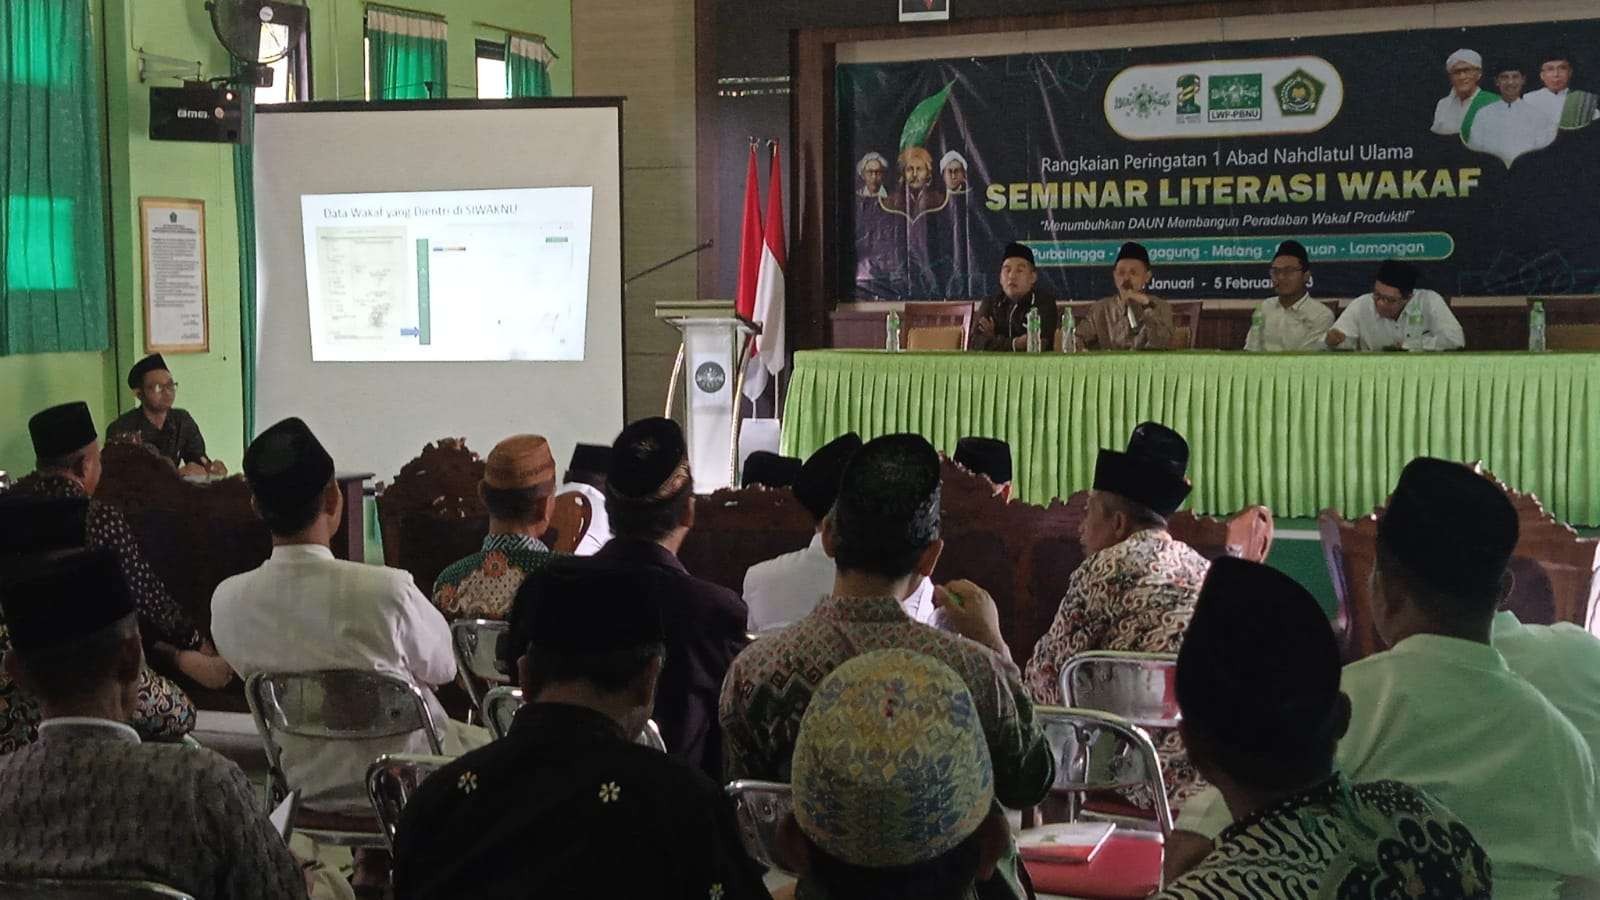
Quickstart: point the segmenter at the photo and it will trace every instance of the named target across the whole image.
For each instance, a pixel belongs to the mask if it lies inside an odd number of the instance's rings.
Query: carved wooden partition
[[[1506,492],[1518,514],[1520,534],[1509,568],[1514,582],[1506,606],[1527,624],[1544,624],[1562,621],[1590,627],[1600,589],[1600,540],[1582,537],[1547,511],[1536,496],[1511,489],[1480,466],[1476,469]],[[1318,518],[1324,553],[1338,602],[1335,629],[1339,629],[1347,663],[1386,649],[1374,626],[1371,608],[1370,577],[1376,562],[1377,516],[1383,511],[1381,506],[1372,513],[1350,522],[1331,510],[1324,510]]]
[[[477,493],[485,463],[459,439],[445,438],[426,446],[418,457],[405,464],[391,485],[379,485],[377,504],[386,566],[408,570],[423,593],[430,593],[439,574],[452,563],[480,550],[488,528],[488,513]]]

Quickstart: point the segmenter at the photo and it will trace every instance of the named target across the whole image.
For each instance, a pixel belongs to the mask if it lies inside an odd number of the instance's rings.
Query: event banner
[[[1451,297],[1600,294],[1600,50],[1600,19],[1562,22],[845,66],[838,67],[840,296],[858,299],[978,298],[996,292],[1004,245],[1021,240],[1036,254],[1041,288],[1062,299],[1092,299],[1112,293],[1109,272],[1122,241],[1144,243],[1156,270],[1152,290],[1170,298],[1244,298],[1270,295],[1269,263],[1278,242],[1294,237],[1309,248],[1314,294],[1331,299],[1369,292],[1378,263],[1393,256],[1417,262],[1425,285]]]

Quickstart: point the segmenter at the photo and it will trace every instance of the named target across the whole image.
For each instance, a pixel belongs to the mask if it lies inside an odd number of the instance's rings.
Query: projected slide
[[[587,186],[526,189],[317,195],[302,195],[301,206],[313,361],[582,361],[584,355],[593,190]]]

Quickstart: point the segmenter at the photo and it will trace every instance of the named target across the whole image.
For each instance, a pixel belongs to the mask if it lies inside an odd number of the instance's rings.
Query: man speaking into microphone
[[[1113,279],[1116,293],[1095,303],[1076,326],[1080,348],[1090,350],[1170,350],[1175,328],[1172,307],[1163,299],[1147,292],[1152,275],[1148,253],[1143,246],[1135,242],[1127,242],[1121,247],[1113,269]]]

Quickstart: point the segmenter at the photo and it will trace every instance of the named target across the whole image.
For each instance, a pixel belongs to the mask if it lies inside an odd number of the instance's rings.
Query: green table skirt
[[[1253,504],[1267,505],[1279,517],[1309,517],[1330,506],[1350,516],[1367,513],[1387,496],[1406,461],[1421,454],[1483,464],[1512,487],[1534,493],[1563,521],[1588,527],[1600,523],[1600,353],[1308,354],[1259,355],[1234,352],[1073,354],[886,353],[881,351],[831,350],[798,352],[784,410],[783,453],[804,457],[838,434],[854,429],[865,438],[901,431],[918,432],[947,454],[962,435],[994,436],[1011,443],[1020,498],[1039,504],[1090,487],[1098,447],[1123,447],[1132,428],[1143,420],[1158,420],[1185,434],[1191,445],[1192,511],[1221,516]]]

